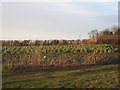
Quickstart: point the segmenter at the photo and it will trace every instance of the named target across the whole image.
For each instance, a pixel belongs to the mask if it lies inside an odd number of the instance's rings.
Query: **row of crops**
[[[70,45],[68,46],[46,46],[43,48],[42,49],[43,51],[42,52],[44,55],[51,54],[49,53],[54,54],[69,53],[79,53],[83,54],[88,53],[94,53],[92,52],[97,53],[102,53],[113,52],[117,52],[118,50],[119,49],[112,47],[114,46],[108,45],[76,45],[72,46]]]
[[[107,44],[103,45],[73,45],[57,46],[49,46],[39,47],[31,46],[15,47],[2,47],[2,54],[4,55],[8,54],[13,55],[30,54],[32,54],[36,52],[42,52],[43,55],[51,54],[55,54],[70,53],[94,53],[92,52],[98,53],[102,53],[113,52],[117,52],[118,50],[118,48],[114,48],[114,47],[110,45],[106,45]]]
[[[2,47],[2,59],[3,63],[8,63],[13,65],[14,64],[18,64],[18,63],[23,65],[36,64],[68,64],[79,63],[83,62],[89,58],[89,59],[93,59],[89,57],[91,57],[91,53],[93,55],[97,54],[101,54],[102,56],[106,57],[108,56],[104,56],[108,53],[108,54],[111,53],[118,52],[118,48],[113,47],[112,45],[102,44],[100,45],[70,45],[54,46],[21,46],[17,47],[13,46],[6,47]],[[99,58],[101,58],[100,55]],[[95,59],[91,60],[92,61]]]

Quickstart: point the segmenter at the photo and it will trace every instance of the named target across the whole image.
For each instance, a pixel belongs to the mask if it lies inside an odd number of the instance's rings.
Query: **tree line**
[[[116,25],[112,26],[111,28],[107,28],[101,31],[96,30],[96,29],[89,32],[88,34],[90,39],[97,39],[97,36],[112,35],[120,35],[120,27]]]
[[[70,45],[77,44],[75,45],[81,44],[81,40],[77,39],[78,40],[60,40],[54,39],[56,40],[2,40],[2,46],[37,46],[44,45],[42,46],[51,45]]]
[[[92,31],[88,33],[90,38],[92,39],[96,39],[97,40],[97,44],[107,44],[120,45],[120,27],[115,25],[116,26],[112,26],[112,28],[110,28],[100,31],[96,30],[92,30]]]
[[[1,40],[2,44],[2,46],[37,46],[44,45],[42,46],[51,45],[72,45],[87,44],[94,44],[96,43],[100,44],[98,43],[103,44],[107,44],[116,43],[116,44],[120,42],[118,38],[117,38],[113,40],[109,39],[110,40],[106,39],[108,40],[104,39],[107,37],[108,34],[109,36],[112,35],[111,37],[115,37],[116,35],[120,35],[120,27],[119,27],[115,25],[116,26],[112,26],[112,28],[108,29],[110,28],[100,31],[96,30],[92,30],[92,31],[88,33],[89,37],[89,39],[85,39],[81,40],[80,39],[74,40],[56,40],[58,39],[50,40]],[[104,36],[101,38],[105,38],[101,40],[102,39],[98,39],[99,37],[100,36]],[[97,39],[97,42],[96,41]]]

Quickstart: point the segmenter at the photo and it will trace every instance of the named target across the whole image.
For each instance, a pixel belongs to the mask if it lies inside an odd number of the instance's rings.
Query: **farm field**
[[[23,66],[39,65],[59,65],[82,64],[105,64],[112,63],[116,61],[118,61],[118,48],[114,47],[111,45],[102,44],[100,45],[72,45],[54,46],[27,46],[19,47],[14,46],[8,47],[2,47],[2,61],[4,65],[8,65],[10,67],[8,68],[13,68]]]
[[[110,1],[104,2],[97,2],[94,0],[94,2],[86,2],[77,0],[72,0],[72,2],[69,0],[51,0],[47,1],[45,0],[41,1],[37,0],[16,0],[1,0],[1,21],[0,52],[0,68],[1,72],[0,73],[2,77],[0,84],[3,90],[13,89],[19,90],[28,89],[43,89],[50,88],[54,89],[56,88],[60,89],[67,88],[76,88],[80,89],[91,88],[101,88],[101,90],[104,88],[111,88],[111,89],[115,88],[120,89],[120,58],[119,60],[120,54],[120,26],[118,18],[119,17],[120,3],[115,0],[114,2]]]
[[[119,71],[119,65],[118,58],[120,54],[118,48],[108,44],[95,44],[91,45],[73,45],[53,46],[11,46],[7,47],[7,46],[2,47],[2,74],[3,78],[2,82],[3,88],[116,88],[120,87],[119,84],[119,74],[118,69]]]
[[[118,74],[118,64],[112,64],[110,65],[94,66],[84,67],[80,69],[80,66],[72,69],[73,68],[67,69],[66,68],[59,70],[50,70],[46,71],[42,70],[43,71],[26,72],[20,72],[5,70],[3,70],[3,88],[117,88],[119,87],[120,89],[119,83],[119,79],[120,79]]]

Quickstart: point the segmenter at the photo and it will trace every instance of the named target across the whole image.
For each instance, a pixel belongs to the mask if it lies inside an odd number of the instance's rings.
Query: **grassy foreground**
[[[118,64],[114,64],[110,65],[96,66],[86,67],[88,68],[75,69],[65,70],[67,69],[61,70],[53,70],[45,71],[27,72],[17,72],[13,71],[3,70],[3,88],[118,88],[119,86],[119,81],[118,68]]]

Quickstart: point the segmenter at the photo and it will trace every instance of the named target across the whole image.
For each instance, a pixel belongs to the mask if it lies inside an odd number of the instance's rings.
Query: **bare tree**
[[[98,30],[92,30],[92,31],[87,34],[89,34],[89,38],[92,39],[96,39],[97,38]]]

